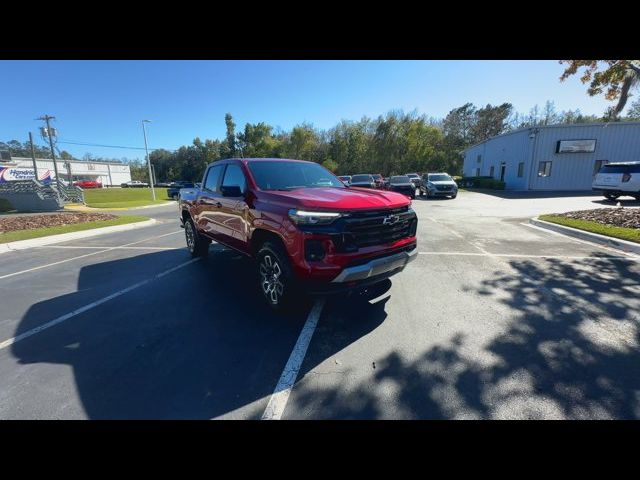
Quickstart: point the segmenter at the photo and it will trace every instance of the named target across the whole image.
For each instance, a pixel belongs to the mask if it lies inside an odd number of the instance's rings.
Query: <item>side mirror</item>
[[[242,197],[243,195],[240,186],[236,185],[231,185],[229,186],[221,186],[220,189],[223,196],[224,197]]]

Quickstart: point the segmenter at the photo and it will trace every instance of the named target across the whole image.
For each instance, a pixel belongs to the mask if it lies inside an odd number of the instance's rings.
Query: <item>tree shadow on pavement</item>
[[[533,419],[542,418],[612,418],[631,419],[640,417],[640,264],[636,261],[615,261],[598,256],[589,262],[594,268],[587,270],[584,262],[509,260],[510,272],[500,271],[479,285],[469,286],[467,290],[493,299],[507,307],[510,313],[500,333],[478,340],[460,332],[455,334],[444,344],[438,345],[409,358],[397,351],[390,353],[367,378],[354,385],[346,382],[352,371],[344,369],[337,385],[323,385],[294,392],[297,411],[311,412],[319,418],[406,418],[410,419],[487,418]]]
[[[37,369],[22,369],[20,374],[29,377],[13,401],[21,404],[20,411],[43,417],[87,416],[94,419],[156,419],[173,418],[206,419],[224,416],[259,419],[278,381],[306,318],[306,313],[285,317],[273,313],[262,301],[254,275],[255,267],[252,261],[230,250],[213,245],[208,259],[190,265],[12,345],[11,351],[21,364],[60,364],[72,367],[76,391],[58,392],[66,374],[58,368],[52,370],[59,373],[38,378]],[[78,292],[94,288],[96,280],[123,272],[122,288],[129,286],[124,273],[134,270],[142,262],[156,262],[161,271],[184,262],[189,258],[185,249],[159,252],[85,266],[80,270],[76,292],[32,305],[23,317],[14,335],[19,335],[51,320],[50,305],[72,303]],[[360,321],[360,327],[341,338],[333,347],[343,348],[378,325],[377,321]],[[81,402],[80,414],[61,409],[77,403],[77,397]],[[359,313],[366,318],[370,314],[365,310]]]

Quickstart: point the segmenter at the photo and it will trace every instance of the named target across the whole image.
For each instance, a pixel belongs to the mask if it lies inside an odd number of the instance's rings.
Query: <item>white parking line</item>
[[[281,376],[275,389],[261,418],[263,420],[280,420],[287,404],[292,388],[296,380],[310,342],[317,325],[324,304],[324,300],[317,300],[310,312]]]
[[[34,247],[32,248],[55,249],[78,249],[97,250],[101,249],[116,250],[170,250],[183,249],[187,247],[163,247],[141,246],[136,247],[130,246],[109,247],[107,246],[53,246],[49,245],[47,246],[42,246]]]
[[[458,256],[496,257],[511,258],[530,258],[553,259],[580,260],[626,260],[635,261],[639,259],[627,256],[608,256],[604,257],[588,256],[553,255],[542,255],[520,254],[498,254],[486,252],[481,253],[471,252],[419,252],[419,254],[424,255]]]
[[[201,259],[195,258],[155,275],[148,279],[144,280],[96,301],[81,307],[73,311],[14,337],[8,339],[0,343],[0,350],[52,327],[109,301],[123,295],[149,283],[154,280],[159,279],[179,269],[189,265]]]
[[[171,232],[166,234],[150,237],[134,242],[113,247],[109,247],[99,251],[89,253],[75,257],[39,266],[5,275],[0,276],[0,280],[22,274],[65,263],[71,261],[91,256],[129,246],[160,238],[179,233],[181,233],[181,230],[175,232]]]

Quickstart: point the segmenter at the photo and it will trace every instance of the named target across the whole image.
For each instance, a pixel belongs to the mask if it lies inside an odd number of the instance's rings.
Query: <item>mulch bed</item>
[[[567,218],[581,220],[591,221],[611,226],[640,229],[640,208],[603,208],[597,209],[570,212],[562,214],[554,214],[554,215]]]
[[[100,213],[58,213],[60,214],[6,216],[0,217],[0,234],[15,231],[26,230],[75,224],[96,221],[110,220],[116,218],[116,215]]]

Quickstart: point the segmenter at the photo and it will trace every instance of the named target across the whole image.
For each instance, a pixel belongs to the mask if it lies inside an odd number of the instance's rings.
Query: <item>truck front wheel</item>
[[[259,286],[265,300],[270,307],[277,311],[283,311],[291,308],[296,295],[293,279],[293,274],[286,253],[280,245],[270,242],[265,242],[260,249],[257,256]]]
[[[206,257],[208,254],[210,242],[208,239],[204,238],[198,233],[192,220],[189,218],[185,223],[185,236],[188,250],[192,257],[192,258],[201,257]]]

